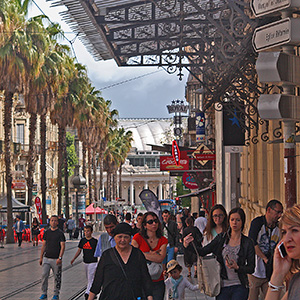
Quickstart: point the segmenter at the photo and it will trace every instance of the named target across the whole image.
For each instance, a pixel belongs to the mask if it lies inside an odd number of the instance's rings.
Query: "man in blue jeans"
[[[13,227],[15,230],[18,240],[18,246],[21,247],[22,242],[22,238],[23,232],[25,229],[24,223],[23,222],[20,217],[21,216],[16,216],[16,222]]]
[[[164,210],[162,214],[163,222],[163,235],[168,239],[167,252],[166,256],[163,262],[165,266],[170,260],[174,259],[175,252],[176,254],[178,250],[177,246],[178,244],[178,232],[177,225],[175,221],[171,220],[170,215],[171,217],[170,211],[166,210]]]

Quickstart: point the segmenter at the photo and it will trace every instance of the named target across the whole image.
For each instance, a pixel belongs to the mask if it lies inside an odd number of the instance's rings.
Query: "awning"
[[[95,214],[95,209],[96,211],[96,214],[109,214],[108,213],[106,210],[99,207],[96,207],[96,209],[94,208],[93,204],[91,204],[86,208],[86,212],[84,212],[88,215],[90,215]]]
[[[15,199],[16,198],[12,197],[12,212],[30,212],[30,206],[28,206]],[[0,199],[0,212],[2,213],[6,213],[7,211],[7,197],[6,195]]]
[[[182,199],[183,198],[197,196],[201,194],[215,189],[215,183],[212,184],[211,183],[208,187],[198,190],[197,190],[194,192],[187,194],[176,197]]]

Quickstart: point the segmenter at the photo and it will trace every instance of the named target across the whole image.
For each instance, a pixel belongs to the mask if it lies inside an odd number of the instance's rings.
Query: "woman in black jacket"
[[[217,259],[221,266],[221,273],[222,287],[220,293],[216,298],[218,300],[247,300],[248,298],[249,291],[247,274],[250,274],[254,272],[255,264],[255,255],[254,244],[252,240],[244,235],[242,233],[245,223],[245,212],[240,208],[233,208],[229,214],[229,230],[225,233],[220,234],[206,246],[202,248],[199,244],[195,245],[200,256],[204,256],[210,253],[214,253],[217,257]],[[192,234],[184,238],[184,247],[188,247],[193,248],[190,244],[193,240]]]

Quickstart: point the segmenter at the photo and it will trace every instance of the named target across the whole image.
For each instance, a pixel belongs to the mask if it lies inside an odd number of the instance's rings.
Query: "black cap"
[[[126,223],[122,222],[124,223],[122,223],[116,224],[118,225],[114,228],[113,232],[113,236],[117,235],[118,234],[126,234],[131,236],[132,234],[132,229],[130,225]]]

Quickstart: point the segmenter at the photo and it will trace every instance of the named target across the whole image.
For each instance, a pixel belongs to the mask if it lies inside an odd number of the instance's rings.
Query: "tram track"
[[[27,285],[10,292],[2,296],[0,296],[0,299],[3,300],[8,299],[21,293],[39,284],[41,284],[42,280],[43,279],[39,279],[27,284]],[[76,266],[82,263],[82,261],[77,261],[79,262],[75,262],[73,265],[69,265],[63,268],[61,272],[65,272],[72,268],[74,266]],[[84,289],[84,287],[78,291],[72,296],[68,299],[76,300],[74,299],[80,299],[75,297],[81,297],[79,296],[78,296],[80,291],[84,290],[86,287]],[[53,274],[52,274],[48,277],[51,278],[53,277]]]
[[[22,266],[35,261],[39,261],[39,258],[34,258],[36,259],[32,259],[22,263],[20,263],[16,265],[4,268],[5,269],[0,269],[0,273],[3,272],[10,270],[14,268]],[[71,247],[65,250],[65,252],[70,251],[68,250],[72,250],[78,247],[77,245],[73,247]],[[12,255],[11,257],[15,257],[14,256],[18,257],[20,254],[20,253],[16,255]],[[23,254],[22,252],[21,254]]]

